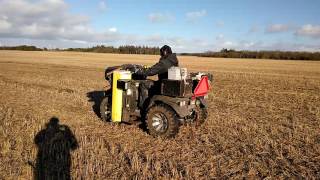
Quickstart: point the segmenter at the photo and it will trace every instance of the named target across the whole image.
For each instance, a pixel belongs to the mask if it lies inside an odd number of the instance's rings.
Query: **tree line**
[[[127,54],[141,54],[158,55],[160,50],[160,48],[158,47],[138,46],[127,45],[123,46],[116,47],[110,46],[106,46],[102,45],[100,46],[96,46],[88,48],[71,48],[65,49],[65,51],[69,51],[86,52],[104,53],[108,53]]]
[[[212,51],[201,53],[181,53],[178,55],[184,55],[204,57],[229,58],[240,58],[261,59],[265,59],[288,60],[320,60],[320,52],[306,52],[284,51],[238,51],[231,49],[223,49],[218,52],[210,52]],[[74,48],[60,49],[58,48],[54,49],[40,48],[33,46],[21,45],[23,46],[15,46],[11,47],[5,46],[0,46],[0,50],[11,50],[34,51],[66,51],[85,52],[106,53],[129,54],[141,54],[158,55],[160,48],[158,47],[138,46],[128,45],[116,47],[100,45],[86,48]]]
[[[195,53],[183,53],[180,55],[187,55],[203,57],[207,57],[226,58],[239,58],[258,59],[266,59],[287,60],[320,60],[320,52],[304,52],[284,51],[238,51],[231,49],[230,50],[226,49],[223,49],[219,52],[215,52]]]
[[[46,48],[42,49],[35,46],[22,45],[20,46],[0,46],[0,50],[14,50],[29,51],[42,51]]]
[[[141,54],[158,55],[160,50],[160,48],[159,47],[139,46],[126,45],[117,47],[100,45],[95,46],[86,48],[70,48],[64,49],[54,48],[56,49],[39,48],[35,46],[22,45],[20,46],[0,46],[0,50],[11,50],[32,51],[66,51],[85,52],[106,53],[128,54]]]

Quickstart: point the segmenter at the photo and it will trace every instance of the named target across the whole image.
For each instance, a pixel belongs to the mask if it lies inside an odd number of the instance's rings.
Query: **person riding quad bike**
[[[137,75],[148,76],[158,75],[158,81],[169,78],[168,77],[168,69],[173,66],[179,66],[179,63],[175,53],[174,52],[173,54],[171,49],[168,45],[164,45],[160,50],[160,55],[161,57],[158,63],[149,68],[143,68],[139,69],[136,73]]]
[[[159,62],[155,64],[149,68],[137,68],[137,70],[135,73],[136,76],[140,76],[144,77],[158,75],[158,81],[153,82],[153,84],[149,84],[148,82],[143,83],[143,81],[140,86],[140,96],[141,102],[140,106],[142,107],[145,106],[141,103],[143,102],[147,102],[145,100],[149,97],[151,96],[149,95],[159,94],[162,79],[168,79],[168,69],[174,66],[179,66],[179,63],[177,58],[176,53],[173,53],[171,47],[167,45],[164,45],[160,50],[160,56]]]

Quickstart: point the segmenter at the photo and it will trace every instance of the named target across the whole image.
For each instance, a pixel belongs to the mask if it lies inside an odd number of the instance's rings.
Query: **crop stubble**
[[[202,127],[183,126],[175,139],[167,140],[152,138],[136,125],[121,125],[117,126],[101,121],[92,109],[93,105],[86,93],[102,90],[105,84],[103,67],[127,63],[134,63],[151,65],[157,61],[158,56],[99,54],[89,53],[0,51],[0,160],[0,178],[16,179],[16,177],[30,179],[33,175],[32,167],[26,162],[36,160],[37,149],[33,142],[35,134],[40,131],[52,116],[57,116],[61,123],[70,127],[78,141],[80,147],[72,153],[71,176],[76,179],[83,177],[88,179],[123,178],[189,178],[193,179],[204,178],[262,178],[266,177],[281,178],[291,177],[320,178],[320,62],[227,59],[188,57],[179,57],[181,65],[193,71],[208,71],[214,73],[214,82],[210,93],[209,106],[210,117]]]

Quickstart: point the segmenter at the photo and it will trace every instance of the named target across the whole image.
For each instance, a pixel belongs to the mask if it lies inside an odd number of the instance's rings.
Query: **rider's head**
[[[161,57],[165,57],[171,54],[172,54],[172,50],[171,49],[168,45],[164,45],[160,50],[160,53]]]
[[[59,123],[59,119],[56,117],[52,117],[48,123],[46,124],[47,128],[54,128],[58,127]]]

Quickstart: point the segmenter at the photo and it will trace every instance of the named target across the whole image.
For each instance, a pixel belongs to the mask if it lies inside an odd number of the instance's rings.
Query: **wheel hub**
[[[111,111],[109,106],[108,105],[107,103],[104,107],[104,112],[103,112],[105,117],[110,118],[111,116]]]
[[[152,125],[155,130],[159,132],[165,132],[166,128],[167,130],[168,125],[168,121],[165,115],[161,113],[156,113],[152,118]]]

